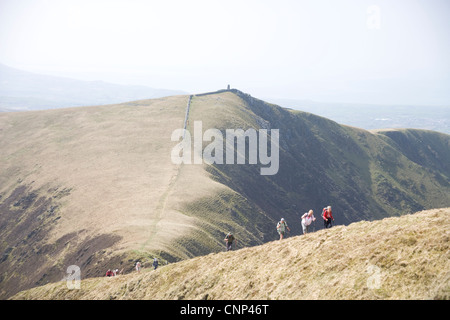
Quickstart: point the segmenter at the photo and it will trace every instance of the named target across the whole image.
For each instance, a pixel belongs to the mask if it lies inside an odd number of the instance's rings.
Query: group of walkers
[[[119,270],[117,269],[113,269],[115,270],[108,269],[106,273],[106,277],[111,277],[123,274],[123,268],[119,273]],[[137,261],[135,265],[135,268],[138,274],[141,270],[142,269],[142,265],[140,261]],[[155,271],[158,268],[159,264],[159,262],[157,258],[154,258],[152,265]]]
[[[302,217],[302,224],[303,234],[309,233],[311,224],[317,219],[314,217],[313,210],[309,210],[309,212],[304,214]],[[331,228],[332,226],[332,221],[334,221],[334,219],[332,215],[332,209],[330,205],[322,210],[322,216],[324,223],[324,228]]]
[[[141,273],[140,272],[142,268],[142,265],[140,261],[137,261],[135,265],[135,270],[136,268],[137,273]],[[159,264],[159,262],[157,258],[155,257],[153,261],[152,265],[155,271],[158,268]]]
[[[310,230],[311,225],[315,222],[316,218],[315,219],[313,210],[309,210],[308,212],[303,214],[301,218],[301,222],[303,234],[307,234]],[[334,220],[332,213],[332,209],[331,206],[326,206],[328,207],[323,208],[321,217],[323,218],[324,224],[324,228],[331,228]],[[277,224],[277,231],[280,236],[280,240],[284,239],[287,232],[290,232],[290,229],[285,219],[281,217],[281,219]],[[224,239],[226,246],[226,251],[232,250],[233,242],[236,243],[237,241],[233,234],[229,232]]]
[[[112,269],[114,270],[108,269],[106,273],[106,277],[111,277],[115,276],[120,275],[123,273],[123,268],[120,272],[118,269]]]
[[[159,264],[159,262],[157,258],[155,257],[153,261],[152,265],[155,271],[158,268]],[[140,273],[140,271],[142,267],[141,262],[139,261],[137,261],[136,265],[135,263],[135,268],[138,273]]]
[[[308,212],[303,214],[301,218],[301,222],[303,234],[307,234],[310,230],[311,225],[315,222],[316,218],[315,219],[313,210],[309,210]],[[322,216],[324,223],[324,228],[332,228],[332,222],[334,219],[332,214],[332,210],[331,206],[329,206],[322,209]],[[284,239],[285,232],[290,230],[284,218],[281,218],[277,225],[277,231],[280,236],[280,240]]]
[[[309,210],[308,212],[303,214],[301,218],[301,222],[303,234],[307,234],[310,230],[311,225],[315,222],[316,218],[315,219],[313,210]],[[322,216],[324,223],[324,228],[332,228],[332,221],[334,221],[331,206],[327,206],[322,211]],[[291,231],[285,219],[281,217],[281,220],[277,224],[277,231],[280,236],[280,240],[284,239],[286,233]],[[226,251],[232,250],[233,244],[237,242],[236,238],[234,237],[233,233],[229,232],[224,239],[226,246]],[[118,268],[113,270],[109,269],[106,273],[106,277],[112,277],[123,273],[123,269],[119,272]],[[142,266],[140,261],[136,261],[135,268],[138,273],[140,273]],[[158,267],[159,263],[157,258],[154,258],[152,265],[155,271]]]
[[[310,227],[316,219],[314,216],[313,210],[309,210],[308,212],[303,214],[301,218],[301,223],[303,231],[303,234],[307,234],[310,230]],[[322,217],[324,221],[324,227],[328,228],[332,227],[332,221],[334,221],[331,206],[327,206],[322,211]],[[284,239],[286,232],[290,230],[286,221],[283,217],[277,224],[277,231],[280,236],[280,240]],[[226,246],[226,251],[232,250],[233,244],[237,242],[236,238],[234,237],[233,233],[229,232],[224,239]],[[109,269],[106,274],[107,277],[114,276],[118,274],[122,274],[123,268],[119,273],[118,268],[112,271]],[[139,260],[135,265],[135,269],[139,274],[142,266]],[[154,258],[152,265],[155,271],[157,268],[159,263],[157,258]]]

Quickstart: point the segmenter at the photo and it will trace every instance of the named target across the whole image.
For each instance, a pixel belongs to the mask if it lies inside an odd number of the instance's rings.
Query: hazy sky
[[[9,66],[42,73],[64,75],[81,79],[100,80],[131,84],[141,84],[159,88],[178,89],[196,93],[225,88],[227,84],[258,97],[309,99],[317,101],[398,104],[450,105],[450,1],[446,0],[291,0],[266,1],[262,0],[219,1],[211,0],[118,1],[110,0],[0,0],[0,62]]]

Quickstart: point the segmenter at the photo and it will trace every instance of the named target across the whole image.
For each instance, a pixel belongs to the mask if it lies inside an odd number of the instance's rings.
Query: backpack
[[[279,221],[277,224],[277,230],[278,232],[283,231],[286,229],[286,225],[287,226],[285,221]]]
[[[226,238],[230,243],[234,241],[234,237],[233,234],[229,233]]]
[[[327,218],[327,219],[332,217],[332,212],[328,213],[327,208],[328,207],[325,207],[322,212],[322,217]]]

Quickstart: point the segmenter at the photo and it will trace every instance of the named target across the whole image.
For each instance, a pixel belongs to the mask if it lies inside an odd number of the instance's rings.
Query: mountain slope
[[[379,221],[353,223],[347,226],[341,226],[254,247],[241,249],[234,252],[224,252],[195,258],[161,267],[154,272],[149,265],[141,274],[133,273],[112,278],[98,278],[81,280],[80,289],[68,290],[65,280],[19,293],[12,299],[209,299],[265,299],[450,299],[450,257],[449,252],[450,208],[425,211],[400,217],[386,218]]]
[[[301,234],[300,215],[311,208],[318,217],[323,206],[332,205],[336,224],[346,224],[362,220],[372,220],[433,208],[450,206],[449,167],[443,163],[449,163],[450,136],[429,131],[401,131],[402,141],[387,132],[372,132],[346,126],[312,114],[284,109],[254,98],[237,90],[224,91],[192,96],[187,127],[193,135],[195,121],[202,121],[203,129],[215,128],[225,133],[226,129],[280,129],[279,171],[276,175],[264,176],[260,174],[261,165],[245,164],[174,164],[171,160],[172,149],[177,142],[171,141],[173,131],[183,127],[189,96],[177,96],[112,105],[0,114],[0,250],[0,297],[8,297],[20,290],[62,279],[68,265],[79,265],[85,278],[103,275],[106,269],[113,267],[130,271],[137,260],[148,262],[156,256],[165,261],[172,262],[223,250],[223,238],[230,229],[237,235],[241,246],[259,245],[278,238],[274,225],[282,217],[286,218],[294,235]]]
[[[307,100],[279,99],[267,99],[266,101],[271,102],[284,107],[310,112],[335,121],[339,123],[370,130],[385,128],[411,128],[431,130],[440,132],[450,134],[450,109],[448,105],[435,106],[403,105],[388,105],[344,103],[326,103]]]
[[[450,163],[450,139],[448,135],[427,131],[420,131],[424,141],[415,139],[404,139],[401,149],[392,139],[387,139],[385,134],[373,133],[360,129],[340,125],[332,121],[308,113],[293,111],[269,104],[238,91],[234,91],[242,100],[240,119],[251,119],[239,124],[243,128],[263,126],[280,129],[280,168],[277,174],[269,178],[259,175],[257,167],[247,167],[219,165],[207,168],[218,180],[249,199],[278,219],[283,216],[295,221],[299,214],[311,209],[320,210],[328,204],[334,204],[334,208],[339,214],[337,218],[338,223],[347,223],[364,219],[369,220],[380,218],[389,215],[398,215],[428,208],[447,206],[450,200],[449,193],[450,169],[438,163]],[[193,112],[191,119],[204,119],[212,116],[216,111],[208,107],[211,103],[206,99],[203,104],[199,100],[194,106],[201,110],[198,115]],[[413,150],[423,150],[421,159],[403,153],[406,148]],[[225,128],[217,122],[205,127]],[[235,114],[239,112],[228,107],[225,112]],[[225,113],[219,118],[222,124],[227,117]]]

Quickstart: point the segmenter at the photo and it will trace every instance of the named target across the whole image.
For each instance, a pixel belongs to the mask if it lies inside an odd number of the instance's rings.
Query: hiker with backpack
[[[325,207],[322,212],[322,216],[324,220],[324,227],[327,228],[331,228],[332,226],[332,221],[334,221],[334,219],[332,215],[332,211],[331,206],[327,206],[329,207]]]
[[[316,219],[313,214],[313,210],[309,210],[309,212],[305,213],[304,214],[301,218],[302,219],[301,224],[302,224],[303,234],[305,234],[309,232],[309,228],[312,222],[314,222]]]
[[[277,223],[277,232],[278,232],[280,236],[280,240],[282,240],[284,237],[284,235],[287,229],[289,232],[290,230],[287,224],[287,223],[284,218],[280,218],[282,219]]]
[[[154,270],[156,270],[158,266],[158,259],[156,258],[154,258],[153,264],[152,264],[154,268]]]
[[[226,251],[228,251],[232,250],[232,244],[234,240],[236,240],[232,233],[230,231],[226,236],[224,240],[226,244]]]
[[[112,272],[109,268],[106,273],[106,277],[110,277],[114,276],[113,270]]]

